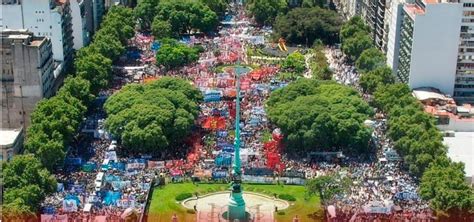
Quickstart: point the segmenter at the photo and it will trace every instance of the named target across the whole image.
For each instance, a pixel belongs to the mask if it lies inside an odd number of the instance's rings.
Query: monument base
[[[228,208],[227,215],[229,221],[233,221],[237,219],[241,222],[247,221],[249,219],[245,210],[245,202],[242,195],[242,194],[241,190],[240,192],[231,192]]]

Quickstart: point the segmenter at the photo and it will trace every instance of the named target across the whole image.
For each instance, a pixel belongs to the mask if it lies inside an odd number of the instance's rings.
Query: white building
[[[73,39],[72,33],[71,16],[69,0],[2,0],[2,9],[3,13],[2,18],[2,24],[0,24],[0,29],[27,29],[32,32],[37,36],[42,36],[50,38],[53,46],[53,57],[56,62],[57,60],[59,68],[69,65],[72,59]]]
[[[21,152],[22,152],[23,147],[24,135],[23,127],[18,129],[0,129],[0,147],[1,151],[0,156],[0,161],[8,161],[12,159],[14,155],[15,155]]]
[[[387,56],[392,67],[399,81],[407,83],[411,88],[428,87],[433,87],[439,89],[442,93],[447,94],[452,96],[454,92],[454,85],[457,60],[462,11],[462,4],[449,2],[439,2],[435,0],[425,0],[423,1],[417,1],[416,4],[405,4],[400,15],[400,25],[395,32],[395,43],[390,46],[394,48],[387,51],[392,55]],[[397,25],[397,21],[393,24]]]
[[[459,1],[463,4],[463,8],[461,26],[458,60],[456,73],[456,77],[454,93],[454,97],[456,101],[463,102],[469,102],[474,103],[474,0],[463,0]]]
[[[87,24],[93,21],[88,18],[89,17],[88,13],[92,13],[92,10],[87,10],[91,8],[91,0],[70,0],[71,6],[72,22],[74,47],[73,48],[77,50],[83,47],[88,45],[90,41],[92,33],[90,29],[94,24]]]

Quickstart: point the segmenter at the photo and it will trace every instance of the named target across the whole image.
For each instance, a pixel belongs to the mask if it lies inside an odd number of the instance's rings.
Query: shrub
[[[278,213],[276,214],[281,215],[285,215],[285,212],[283,211],[278,211]]]
[[[282,194],[278,195],[278,199],[279,198],[283,200],[290,201],[296,201],[296,198],[293,196],[289,194]]]
[[[179,194],[175,197],[176,202],[177,201],[182,201],[186,199],[190,198],[194,195],[190,193],[181,193]]]

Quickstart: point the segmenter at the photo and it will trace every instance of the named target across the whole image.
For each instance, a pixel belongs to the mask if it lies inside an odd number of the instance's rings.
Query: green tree
[[[161,47],[158,51],[156,55],[156,61],[157,65],[162,65],[168,69],[172,69],[194,62],[198,60],[199,54],[197,48],[188,47],[185,44],[179,43],[175,40],[169,39],[165,39],[162,43]]]
[[[218,18],[215,12],[205,5],[200,2],[194,1],[176,0],[178,1],[164,1],[159,4],[157,8],[157,15],[158,19],[162,20],[167,21],[171,24],[172,30],[175,34],[188,33],[194,30],[195,31],[208,32],[212,31],[217,27],[218,23]]]
[[[289,54],[285,60],[283,60],[282,65],[282,69],[292,72],[296,72],[297,74],[302,75],[306,68],[305,65],[305,59],[304,55],[299,52],[294,52],[290,54]]]
[[[220,17],[224,16],[228,6],[228,2],[225,0],[200,0],[203,4],[207,6],[213,11]]]
[[[172,32],[170,23],[166,21],[160,20],[159,17],[155,17],[153,21],[151,29],[153,34],[156,39],[159,39],[168,38],[172,36]]]
[[[112,78],[111,71],[112,65],[112,61],[101,54],[94,51],[88,48],[85,48],[80,50],[78,58],[75,61],[75,66],[77,71],[77,75],[82,78],[89,81],[91,84],[90,88],[93,93],[96,94],[102,89],[108,86],[109,82]]]
[[[370,48],[365,50],[364,50],[358,58],[355,64],[355,65],[357,69],[360,73],[366,73],[378,68],[381,67],[385,66],[386,60],[385,56],[381,51],[376,48]]]
[[[317,7],[324,8],[327,3],[327,1],[321,0],[302,0],[301,3],[301,7],[309,7],[307,8]]]
[[[2,171],[4,192],[3,207],[3,217],[14,220],[23,218],[26,216],[31,216],[39,207],[41,200],[43,200],[45,196],[55,191],[56,189],[56,180],[41,164],[33,155],[17,155],[9,162],[2,163],[3,173]]]
[[[371,131],[363,123],[373,112],[366,102],[361,99],[356,91],[346,86],[341,85],[331,81],[319,81],[308,79],[300,79],[281,89],[277,90],[272,93],[267,103],[269,119],[279,127],[286,136],[285,141],[289,150],[300,152],[332,150],[334,148],[341,149],[350,153],[362,152],[367,149]]]
[[[150,28],[152,24],[153,19],[156,15],[157,14],[156,7],[158,6],[159,0],[141,0],[134,9],[133,14],[134,12],[134,19],[135,17],[138,21],[139,26],[142,30],[146,30]]]
[[[296,8],[290,11],[286,14],[283,14],[277,17],[274,26],[274,34],[277,38],[281,37],[291,43],[300,44],[304,44],[308,46],[312,45],[314,41],[318,39],[323,41],[324,43],[329,44],[336,42],[339,29],[342,22],[341,18],[336,12],[318,7],[312,8]]]
[[[403,107],[412,104],[417,103],[416,99],[411,96],[411,91],[407,84],[401,83],[397,83],[389,85],[383,88],[378,88],[374,93],[374,105],[379,108],[389,113],[392,107],[398,106]]]
[[[78,76],[75,77],[67,77],[64,82],[64,84],[60,89],[58,92],[58,95],[69,95],[76,98],[81,101],[82,101],[85,106],[89,105],[95,97],[91,94],[91,84],[89,81]]]
[[[332,77],[332,72],[330,68],[329,69],[329,64],[325,55],[322,47],[317,46],[314,50],[313,56],[311,57],[310,61],[310,65],[312,73],[312,77],[319,80],[330,80]]]
[[[168,147],[178,145],[190,133],[199,112],[197,103],[203,98],[200,91],[195,88],[187,81],[174,78],[166,77],[152,83],[145,85],[139,85],[133,84],[125,86],[120,92],[113,95],[106,102],[105,107],[108,117],[106,121],[106,128],[113,134],[120,137],[124,146],[133,152],[142,153],[154,153],[159,152]]]
[[[89,46],[90,50],[94,52],[98,53],[107,58],[113,61],[117,60],[125,51],[125,48],[120,41],[121,40],[114,35],[109,34],[114,32],[108,32],[107,29],[101,29],[95,34],[93,43]]]
[[[247,2],[247,8],[250,13],[254,18],[256,22],[260,25],[271,25],[274,23],[275,19],[278,15],[286,13],[288,9],[288,3],[284,0],[251,0]]]
[[[354,16],[349,20],[342,25],[341,27],[340,36],[342,41],[344,42],[345,40],[350,38],[354,36],[358,33],[370,34],[370,29],[364,22],[360,16]]]
[[[473,190],[465,181],[464,165],[461,163],[455,163],[446,158],[438,158],[437,161],[433,162],[423,175],[420,185],[420,194],[423,199],[430,201],[431,206],[437,213],[441,220],[446,221],[468,221],[472,220],[472,214],[474,214],[474,194]]]
[[[393,76],[392,71],[389,67],[385,66],[386,67],[379,67],[374,70],[362,74],[360,78],[359,83],[362,88],[365,92],[370,94],[374,93],[379,86],[385,86],[383,85],[393,84],[395,81],[394,74]]]
[[[350,57],[353,61],[357,60],[363,51],[372,47],[373,47],[373,45],[372,40],[368,34],[362,32],[358,32],[353,36],[344,40],[342,45],[342,49],[344,53]]]

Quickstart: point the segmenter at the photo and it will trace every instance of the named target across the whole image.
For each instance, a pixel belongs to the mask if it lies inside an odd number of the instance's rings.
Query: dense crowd
[[[309,179],[324,175],[337,175],[339,181],[349,177],[351,183],[347,190],[324,203],[327,207],[332,206],[336,209],[332,221],[384,221],[396,218],[428,220],[431,216],[427,203],[418,198],[416,181],[401,169],[399,158],[391,148],[392,144],[384,135],[386,127],[382,113],[376,119],[367,123],[374,130],[371,142],[376,153],[362,157],[346,157],[340,154],[312,156],[301,154],[286,155],[281,142],[282,136],[278,129],[268,121],[264,105],[271,92],[288,84],[277,78],[279,66],[263,64],[257,67],[246,66],[236,69],[235,64],[240,63],[245,65],[248,61],[245,49],[248,44],[254,47],[256,37],[267,31],[249,25],[249,21],[242,10],[238,10],[219,32],[220,36],[212,37],[196,37],[184,42],[189,45],[200,44],[204,49],[199,61],[175,70],[167,70],[155,64],[154,56],[157,49],[157,44],[149,34],[138,33],[131,40],[127,59],[123,66],[135,66],[141,68],[130,68],[126,81],[121,81],[101,96],[107,96],[126,82],[131,82],[138,78],[144,81],[148,78],[156,79],[164,75],[181,77],[190,81],[203,92],[204,102],[200,104],[199,127],[193,133],[187,143],[178,149],[171,149],[156,160],[146,156],[135,158],[129,156],[108,136],[103,127],[104,112],[99,108],[90,116],[94,124],[84,128],[92,128],[95,135],[83,133],[69,150],[66,167],[56,175],[59,183],[58,192],[43,201],[44,214],[67,215],[71,218],[88,218],[105,215],[110,222],[133,213],[139,214],[143,212],[150,187],[157,175],[163,174],[175,181],[190,177],[194,180],[228,180],[234,150],[236,106],[236,79],[239,78],[241,93],[241,122],[237,124],[241,131],[241,157],[245,176],[274,178],[285,177]],[[347,64],[345,56],[336,48],[327,48],[326,54],[336,81],[360,89],[357,84],[359,76],[354,67]],[[185,155],[181,150],[190,150]]]

